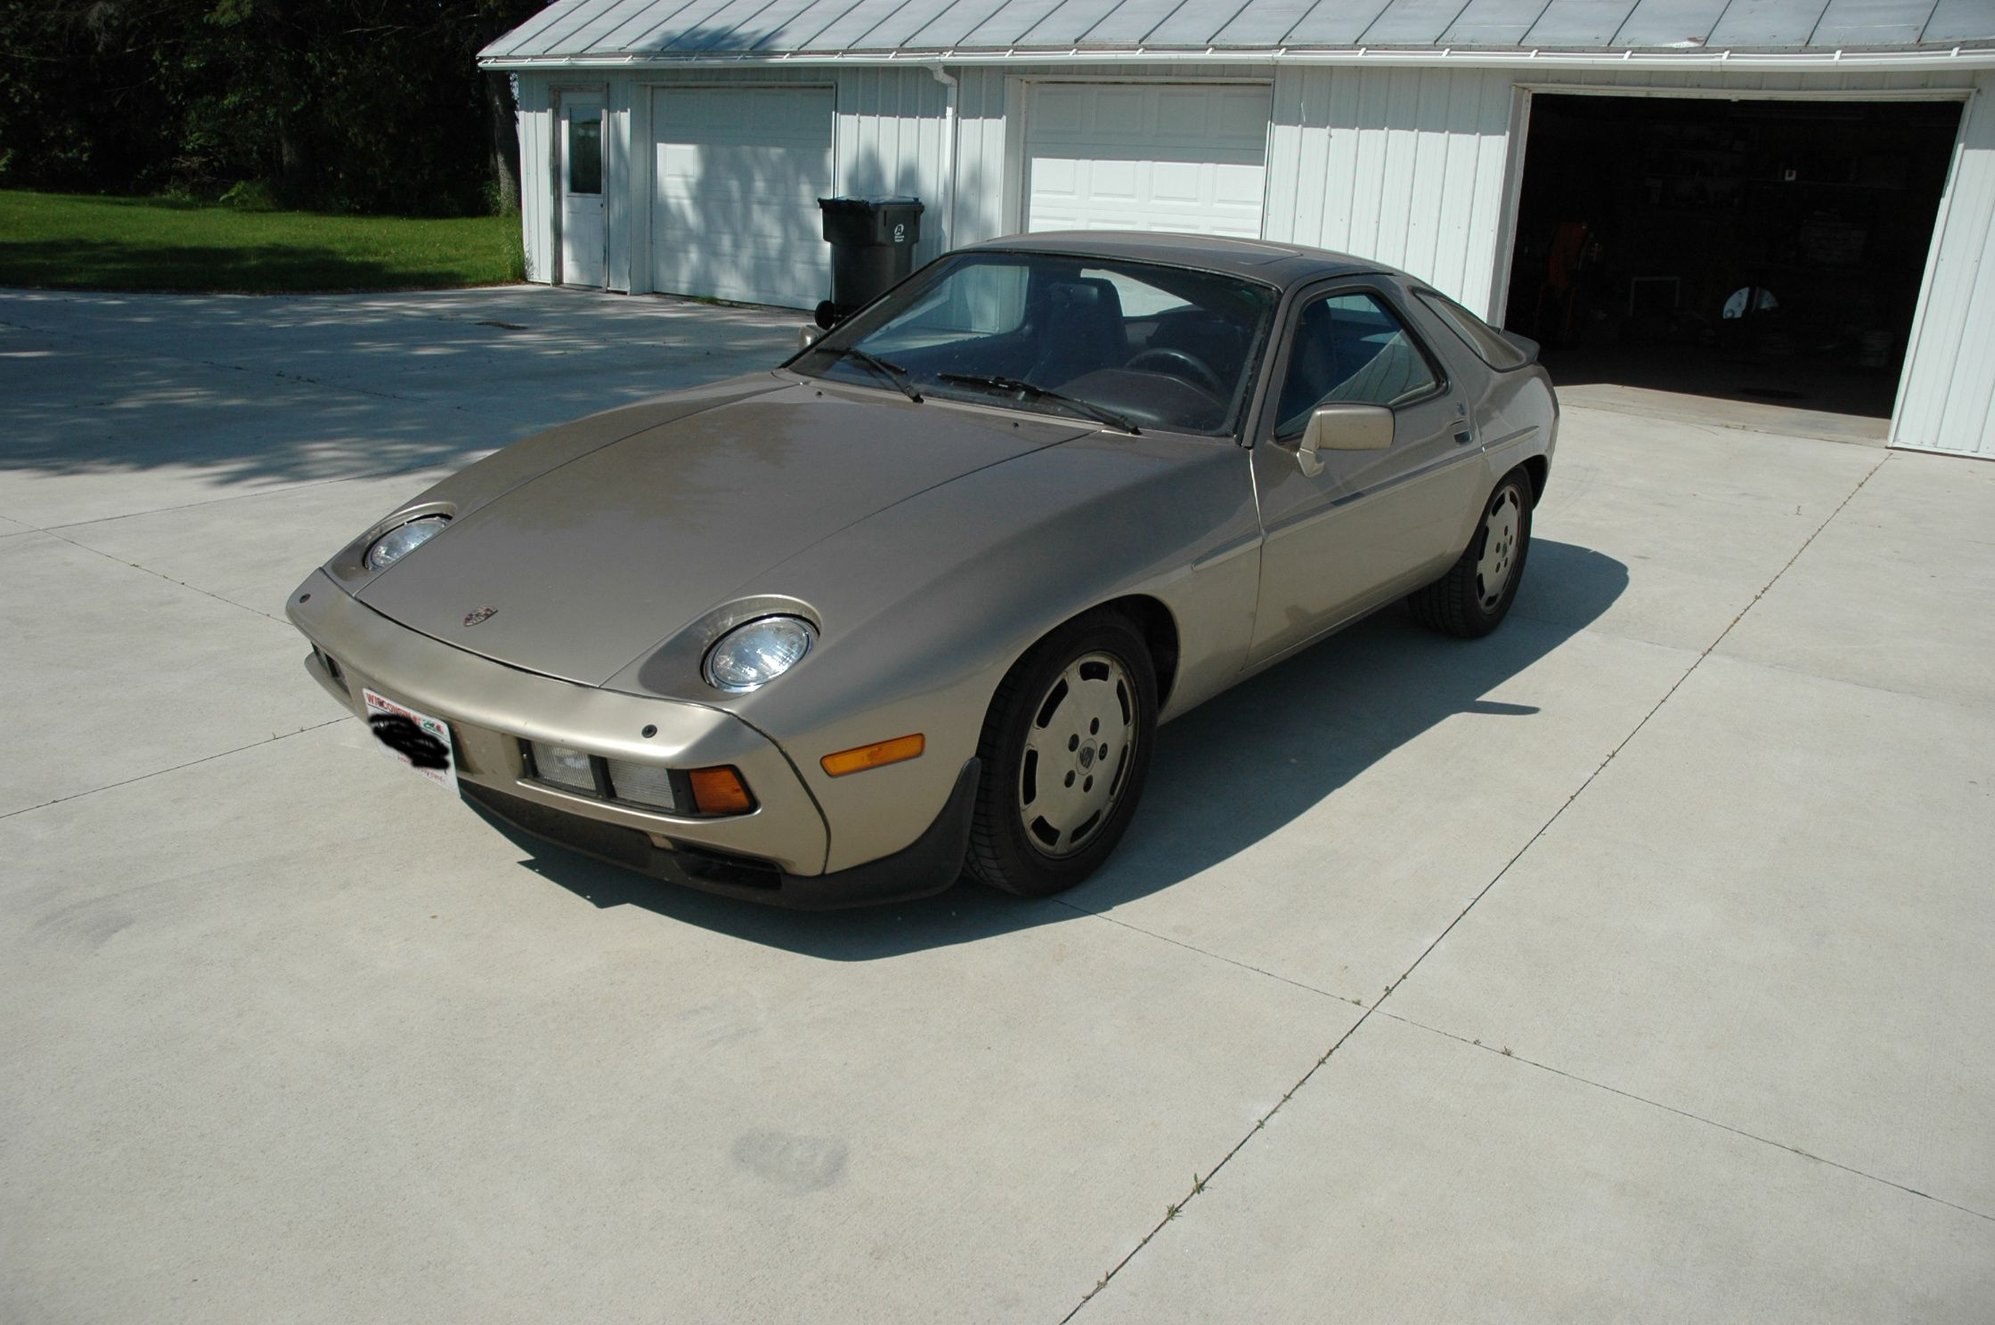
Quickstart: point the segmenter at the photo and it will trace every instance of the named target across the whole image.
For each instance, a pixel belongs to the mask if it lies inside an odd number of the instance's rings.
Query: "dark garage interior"
[[[1890,416],[1962,109],[1955,101],[1866,102],[1540,94],[1533,97],[1505,326],[1543,342],[1545,363],[1560,385],[1601,382],[1881,418]]]

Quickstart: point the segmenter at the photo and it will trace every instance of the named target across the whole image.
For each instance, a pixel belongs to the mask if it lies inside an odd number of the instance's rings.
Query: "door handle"
[[[1467,445],[1473,443],[1473,432],[1469,430],[1455,432],[1453,440],[1458,445]]]

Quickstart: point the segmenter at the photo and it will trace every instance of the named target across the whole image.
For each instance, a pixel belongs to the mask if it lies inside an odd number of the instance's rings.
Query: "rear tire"
[[[971,875],[990,886],[1022,896],[1045,896],[1068,889],[1092,874],[1110,855],[1131,820],[1146,781],[1157,708],[1155,670],[1143,635],[1127,618],[1106,611],[1075,619],[1040,642],[1012,668],[993,698],[978,749],[984,773],[979,786],[967,862]]]
[[[1457,562],[1439,579],[1409,596],[1408,602],[1418,620],[1437,631],[1462,638],[1474,638],[1489,634],[1503,621],[1513,602],[1523,574],[1530,544],[1532,486],[1528,474],[1521,468],[1510,472],[1497,484],[1468,543]]]

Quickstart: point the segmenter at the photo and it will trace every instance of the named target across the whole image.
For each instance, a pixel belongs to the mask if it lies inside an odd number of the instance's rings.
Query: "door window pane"
[[[568,193],[600,195],[602,191],[602,150],[600,110],[577,110],[571,113],[567,122]]]
[[[1417,399],[1437,389],[1439,381],[1427,359],[1396,316],[1384,303],[1369,293],[1353,292],[1329,296],[1309,303],[1298,319],[1287,374],[1279,401],[1278,434],[1285,436],[1301,431],[1316,406],[1329,403],[1363,403],[1391,407]]]

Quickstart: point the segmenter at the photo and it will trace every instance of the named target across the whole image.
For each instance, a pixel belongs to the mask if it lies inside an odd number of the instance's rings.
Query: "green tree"
[[[537,0],[17,0],[0,13],[0,41],[24,57],[0,69],[0,179],[15,184],[125,192],[176,189],[210,197],[242,181],[257,182],[283,203],[332,209],[417,214],[460,214],[489,208],[506,154],[493,146],[511,140],[512,107],[503,87],[476,69],[476,50],[541,8]],[[515,187],[502,170],[496,192]]]

